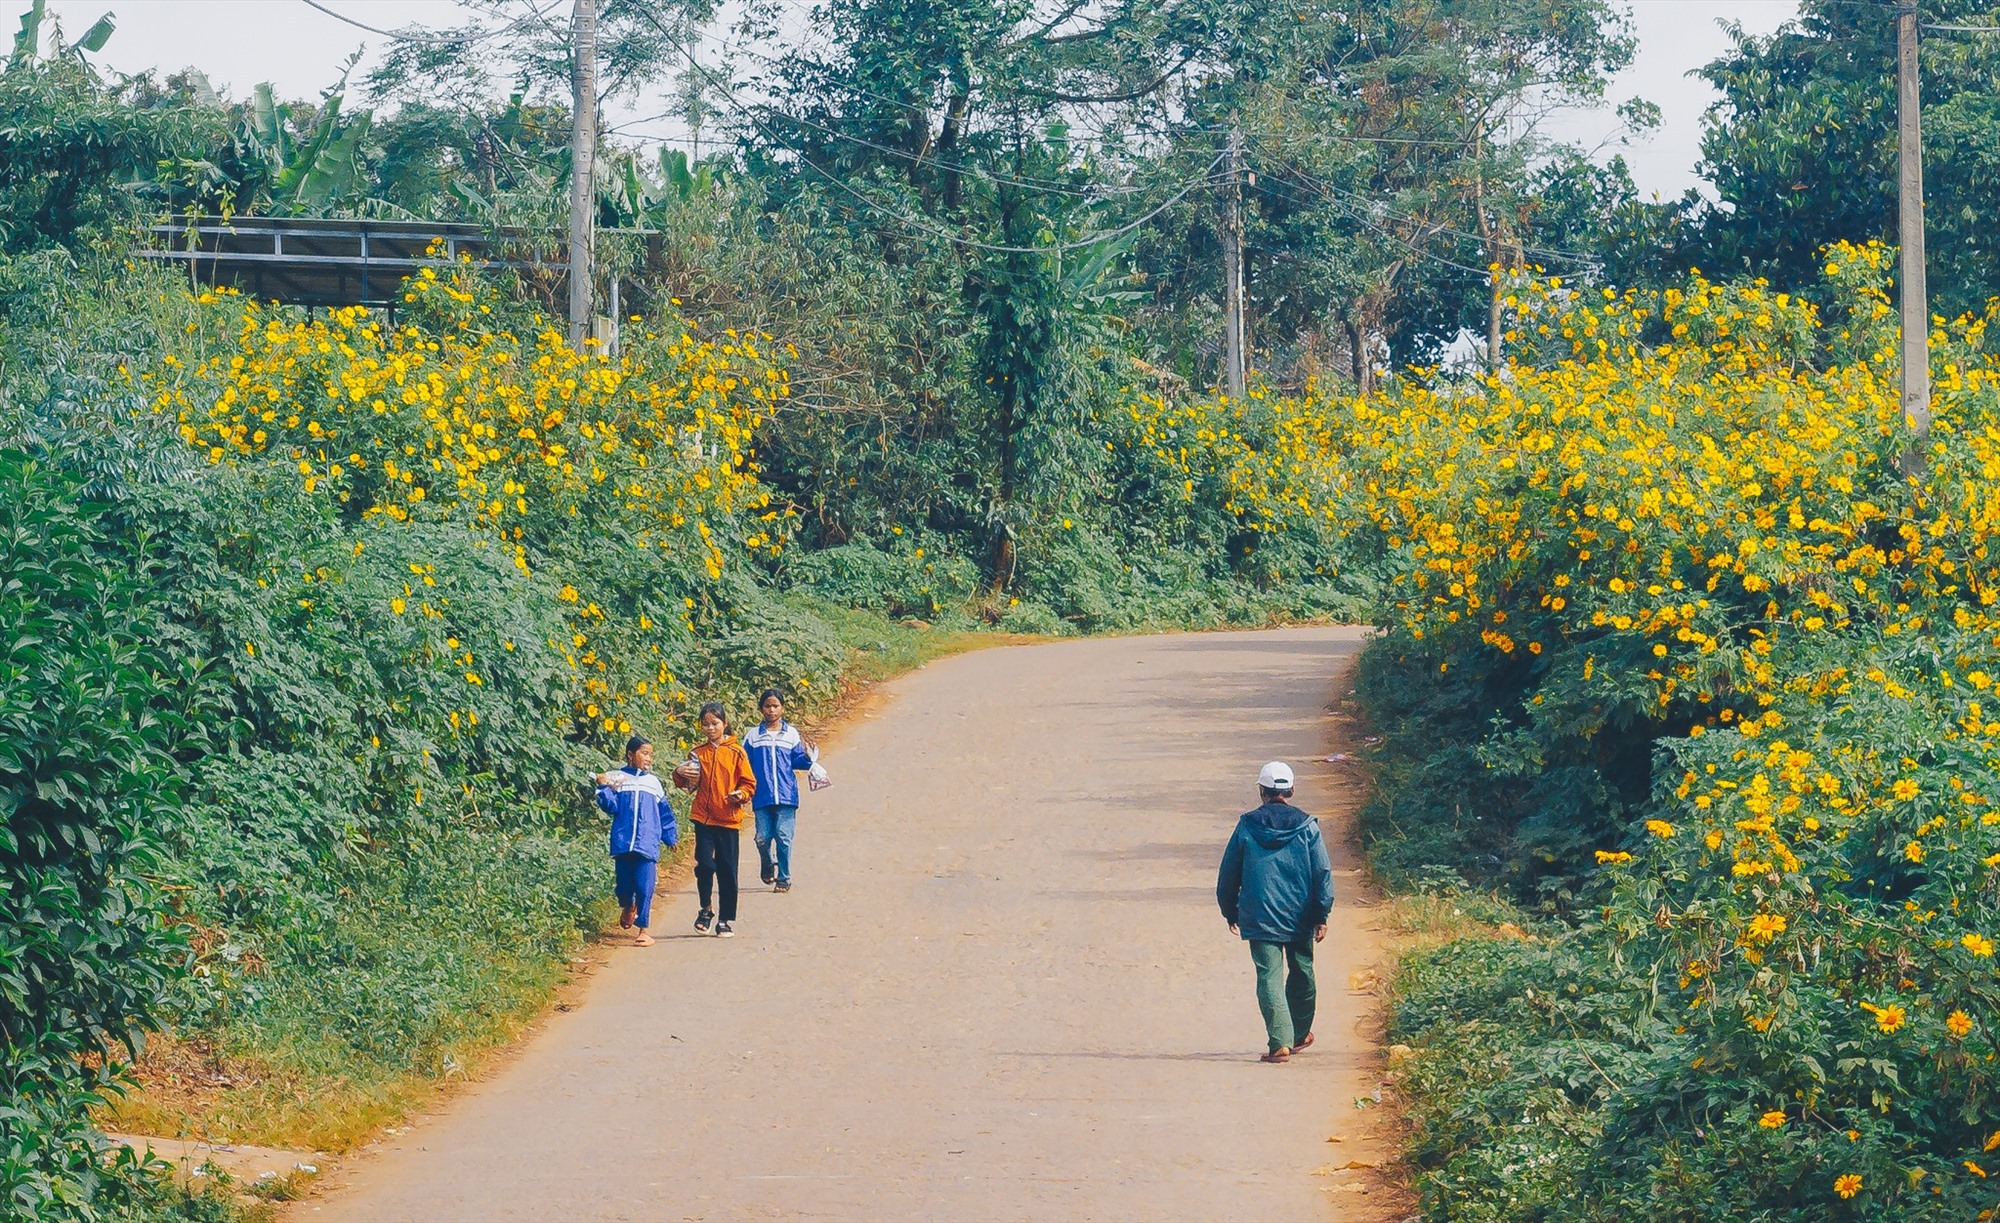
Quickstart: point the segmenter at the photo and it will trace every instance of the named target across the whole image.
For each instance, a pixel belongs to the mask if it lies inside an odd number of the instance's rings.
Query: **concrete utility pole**
[[[572,23],[573,62],[572,67],[572,177],[570,202],[568,328],[570,346],[580,348],[593,322],[594,170],[597,119],[596,76],[596,0],[574,0]]]
[[[1906,464],[1913,470],[1922,465],[1921,445],[1931,424],[1928,337],[1930,323],[1927,298],[1919,74],[1919,19],[1914,0],[1906,0],[1897,11],[1899,190],[1899,236],[1901,269],[1900,322],[1901,328],[1902,408],[1914,439]]]
[[[1225,285],[1226,329],[1225,346],[1225,389],[1230,398],[1243,398],[1246,385],[1246,340],[1242,250],[1243,231],[1241,210],[1242,168],[1241,133],[1233,118],[1227,146],[1228,176],[1223,233],[1223,266]]]

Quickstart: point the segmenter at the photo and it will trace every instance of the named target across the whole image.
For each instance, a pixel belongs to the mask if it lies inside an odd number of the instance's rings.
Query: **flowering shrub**
[[[168,417],[182,440],[215,463],[281,463],[295,471],[301,492],[326,498],[351,523],[444,523],[461,527],[474,547],[502,552],[524,586],[565,605],[566,632],[530,644],[501,633],[455,633],[451,576],[418,559],[376,610],[384,624],[415,616],[437,624],[423,646],[463,679],[463,700],[444,703],[453,731],[470,731],[519,694],[482,702],[482,693],[528,644],[555,652],[577,679],[569,709],[577,734],[609,745],[640,723],[657,727],[689,700],[670,661],[690,643],[697,608],[720,597],[718,584],[739,555],[777,555],[784,523],[757,481],[750,434],[787,394],[786,373],[772,362],[769,337],[735,334],[699,339],[679,327],[636,336],[616,362],[574,350],[547,324],[525,339],[497,323],[498,297],[471,278],[427,269],[407,283],[404,323],[396,327],[360,308],[335,309],[309,320],[228,295],[205,295],[211,334],[197,334],[190,358],[169,354],[149,379],[154,413]],[[341,582],[339,572],[308,572],[300,576],[303,607],[327,581]]]
[[[1523,279],[1509,287],[1516,360],[1502,373],[1461,383],[1407,381],[1359,402],[1315,396],[1271,409],[1295,447],[1222,447],[1206,458],[1265,522],[1322,514],[1375,559],[1385,582],[1369,679],[1391,752],[1381,828],[1428,819],[1422,852],[1477,868],[1482,855],[1512,866],[1526,898],[1555,891],[1553,942],[1437,952],[1414,966],[1401,1029],[1430,1050],[1413,1073],[1424,1189],[1436,1211],[1463,1218],[1973,1217],[1996,1202],[2000,885],[2000,364],[1985,353],[1986,318],[1938,327],[1935,428],[1915,453],[1899,412],[1894,320],[1883,293],[1893,251],[1844,245],[1828,250],[1823,302],[1696,278],[1675,289],[1622,293]]]
[[[187,779],[171,819],[156,820],[165,904],[197,952],[167,1011],[176,1043],[231,1067],[201,1126],[240,1138],[343,1146],[379,1120],[386,1093],[409,1092],[410,1075],[441,1074],[499,1038],[541,1002],[605,902],[602,826],[585,783],[638,728],[670,745],[691,733],[695,700],[718,696],[744,710],[757,683],[793,686],[808,707],[849,665],[846,639],[784,607],[758,580],[784,542],[788,520],[759,482],[751,434],[788,393],[764,336],[702,335],[675,322],[631,329],[618,359],[578,351],[464,270],[448,268],[410,280],[395,323],[360,309],[304,315],[224,295],[157,295],[162,328],[84,323],[93,354],[112,336],[122,376],[59,408],[69,453],[117,494],[103,550],[143,575],[157,626],[147,632],[148,666],[190,679],[169,692],[174,725],[202,729],[172,743]],[[174,1100],[140,1093],[104,1120],[166,1133],[186,1123]]]

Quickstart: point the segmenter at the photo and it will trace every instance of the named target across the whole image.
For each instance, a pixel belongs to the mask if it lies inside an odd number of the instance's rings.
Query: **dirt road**
[[[885,700],[834,739],[826,756],[837,786],[808,798],[800,819],[792,894],[755,889],[755,850],[744,835],[746,890],[736,939],[695,937],[690,884],[655,906],[656,947],[616,950],[577,1010],[556,1016],[516,1064],[339,1174],[323,1196],[294,1206],[292,1220],[849,1219],[1376,1219],[1391,1207],[1345,1164],[1385,1158],[1376,1112],[1354,1106],[1380,1082],[1370,1045],[1357,1030],[1373,1000],[1349,990],[1350,975],[1378,954],[1350,859],[1335,858],[1339,907],[1320,955],[1318,1045],[1285,1067],[1258,1064],[1263,1039],[1246,948],[1229,935],[1213,903],[1215,863],[1265,759],[1287,758],[1300,770],[1299,804],[1325,815],[1338,796],[1326,713],[1361,637],[1357,630],[1309,630],[1093,640],[980,652],[939,662],[890,686]]]

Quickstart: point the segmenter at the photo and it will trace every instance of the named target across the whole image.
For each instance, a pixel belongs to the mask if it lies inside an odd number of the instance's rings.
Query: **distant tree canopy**
[[[1894,20],[1890,8],[1833,0],[1804,0],[1798,18],[1764,39],[1735,31],[1735,47],[1701,72],[1724,95],[1707,119],[1701,171],[1714,185],[1722,205],[1704,214],[1698,246],[1687,252],[1712,273],[1762,275],[1788,288],[1805,285],[1817,276],[1819,246],[1832,241],[1897,240],[1897,169]],[[2000,37],[1950,30],[1925,30],[1921,42],[1928,274],[1934,313],[1980,312],[2000,290],[2000,241],[1995,235],[1996,201],[2000,201]],[[1979,0],[1933,0],[1922,7],[1926,25],[1992,25],[2000,9]]]

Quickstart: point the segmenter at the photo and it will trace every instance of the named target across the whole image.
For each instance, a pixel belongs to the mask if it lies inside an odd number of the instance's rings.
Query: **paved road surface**
[[[1374,1084],[1348,972],[1373,954],[1350,869],[1336,874],[1342,907],[1321,953],[1319,1045],[1287,1066],[1265,1066],[1248,954],[1223,926],[1211,894],[1218,853],[1268,757],[1294,761],[1306,810],[1332,802],[1326,711],[1360,631],[1307,630],[1093,640],[980,652],[938,662],[890,686],[885,700],[834,739],[826,756],[837,786],[809,798],[799,821],[795,891],[785,896],[755,888],[755,850],[745,834],[746,891],[736,939],[694,937],[691,882],[658,900],[653,949],[617,948],[576,1011],[556,1016],[516,1064],[350,1167],[323,1196],[293,1208],[293,1220],[850,1219],[1312,1219],[1373,1217],[1327,1168],[1357,1153],[1326,1138],[1358,1124],[1353,1098]]]

